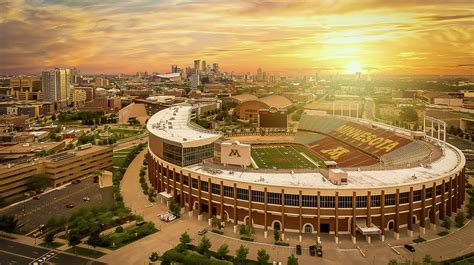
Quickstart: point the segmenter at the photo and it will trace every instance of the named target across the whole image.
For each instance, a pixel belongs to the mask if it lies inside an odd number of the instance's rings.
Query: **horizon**
[[[208,2],[160,1],[135,1],[131,3],[110,1],[32,1],[7,1],[1,4],[4,11],[0,16],[0,56],[2,60],[0,74],[37,73],[52,67],[76,67],[86,74],[98,73],[109,74],[145,72],[167,73],[172,63],[181,68],[192,65],[194,59],[206,60],[209,64],[218,63],[223,71],[240,73],[255,72],[259,68],[268,73],[279,75],[342,75],[360,72],[371,75],[406,76],[470,76],[474,74],[473,9],[471,1],[460,1],[428,3],[424,1],[387,3],[383,1],[364,1],[352,2],[324,1],[300,2],[289,4],[278,2],[253,2],[241,1],[230,3]]]

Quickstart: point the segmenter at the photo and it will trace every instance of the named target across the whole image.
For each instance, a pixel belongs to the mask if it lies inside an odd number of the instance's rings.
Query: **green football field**
[[[259,168],[289,169],[296,168],[310,168],[323,167],[324,165],[320,159],[303,146],[295,145],[258,145],[256,146],[252,146],[251,153],[253,160]]]

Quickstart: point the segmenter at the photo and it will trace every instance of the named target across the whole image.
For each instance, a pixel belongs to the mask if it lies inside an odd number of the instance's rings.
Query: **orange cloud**
[[[473,7],[471,1],[448,1],[444,2],[422,1],[338,1],[334,0],[283,2],[279,1],[234,1],[230,2],[214,1],[163,1],[141,0],[128,1],[96,0],[79,1],[39,0],[8,0],[0,4],[0,46],[0,72],[32,72],[55,66],[77,66],[85,72],[110,73],[144,71],[167,71],[170,64],[189,65],[197,58],[219,63],[224,70],[240,72],[254,71],[261,66],[265,71],[310,74],[320,71],[338,71],[355,62],[372,71],[394,74],[472,74],[474,53],[472,18]]]

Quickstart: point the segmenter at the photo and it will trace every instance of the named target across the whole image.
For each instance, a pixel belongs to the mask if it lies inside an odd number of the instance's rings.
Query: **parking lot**
[[[39,199],[31,199],[2,210],[0,214],[14,215],[19,220],[20,230],[27,233],[37,228],[42,224],[46,224],[49,218],[53,216],[64,216],[68,217],[71,213],[81,208],[99,204],[110,205],[113,201],[113,196],[111,188],[100,189],[97,183],[94,183],[93,178],[87,178],[76,184],[71,184],[44,194],[38,195]],[[86,197],[91,200],[88,201],[82,200]],[[74,206],[71,208],[65,207],[67,205]]]

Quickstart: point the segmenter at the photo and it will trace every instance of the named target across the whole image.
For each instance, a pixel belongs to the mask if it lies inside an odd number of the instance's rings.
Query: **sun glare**
[[[346,73],[348,74],[352,74],[361,73],[362,71],[362,65],[358,62],[352,61],[354,62],[349,63],[346,67]]]

